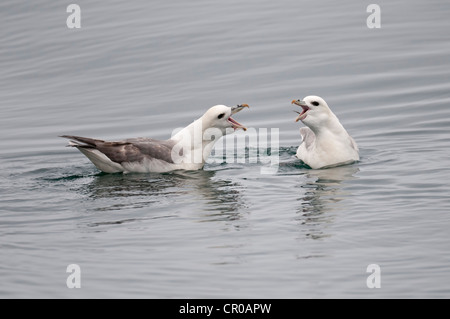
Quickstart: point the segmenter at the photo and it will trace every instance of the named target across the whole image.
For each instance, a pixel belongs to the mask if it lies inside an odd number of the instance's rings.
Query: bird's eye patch
[[[218,115],[218,119],[220,119],[224,117],[225,113],[220,113],[222,114]]]
[[[314,101],[310,103],[313,105],[316,106],[320,105],[319,104],[319,102],[315,101]]]

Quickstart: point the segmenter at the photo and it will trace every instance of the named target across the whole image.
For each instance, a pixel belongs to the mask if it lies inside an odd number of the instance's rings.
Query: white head
[[[203,130],[204,131],[209,128],[217,128],[221,130],[224,135],[228,133],[226,129],[231,128],[235,130],[242,128],[243,130],[247,130],[247,128],[233,119],[231,115],[235,114],[240,111],[244,108],[249,106],[246,104],[242,104],[234,107],[230,107],[223,105],[218,105],[214,106],[207,110],[201,118]]]
[[[181,162],[198,165],[203,165],[208,157],[214,145],[219,138],[240,128],[246,130],[246,127],[234,120],[231,116],[246,107],[250,107],[246,104],[242,104],[234,107],[230,107],[223,105],[216,105],[207,110],[204,115],[183,129],[179,131],[170,139],[176,143],[172,150],[172,159],[176,164]],[[197,165],[194,169],[198,169]]]
[[[300,115],[296,118],[296,122],[300,120],[306,125],[311,128],[318,128],[325,125],[329,122],[330,118],[335,116],[328,106],[326,102],[320,97],[316,96],[308,96],[301,100],[293,100],[292,103],[302,107],[303,111],[301,112],[296,112]]]

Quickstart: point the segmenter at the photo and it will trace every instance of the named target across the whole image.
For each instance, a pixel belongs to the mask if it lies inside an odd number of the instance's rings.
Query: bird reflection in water
[[[242,188],[239,184],[227,179],[217,179],[215,171],[201,170],[199,171],[179,171],[162,174],[97,174],[91,182],[83,187],[82,191],[87,197],[91,211],[109,211],[146,208],[150,208],[152,216],[148,216],[149,210],[145,209],[145,218],[177,217],[182,212],[191,217],[194,212],[201,221],[231,221],[239,219],[245,206],[241,198],[240,189]],[[129,222],[136,220],[128,218],[111,221],[111,214],[105,215],[108,220],[92,224],[91,226]]]
[[[299,200],[301,205],[297,211],[298,215],[297,219],[302,226],[302,232],[306,238],[316,239],[320,239],[331,236],[326,231],[327,226],[334,221],[337,212],[341,212],[346,210],[346,200],[351,194],[345,187],[345,182],[357,178],[354,176],[360,169],[352,164],[347,166],[343,166],[325,169],[315,170],[307,170],[305,174],[307,181],[301,187],[307,190]]]

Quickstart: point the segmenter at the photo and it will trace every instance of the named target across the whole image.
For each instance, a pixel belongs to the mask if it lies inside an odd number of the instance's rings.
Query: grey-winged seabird
[[[137,172],[141,173],[150,172],[166,172],[176,170],[195,170],[202,169],[214,145],[220,137],[239,129],[247,129],[230,116],[249,106],[245,104],[234,106],[216,105],[207,110],[204,115],[180,131],[168,140],[159,140],[148,138],[132,138],[119,141],[107,141],[90,138],[66,135],[60,136],[71,140],[68,146],[75,147],[85,155],[100,170],[107,173],[116,173],[121,172],[126,173]]]

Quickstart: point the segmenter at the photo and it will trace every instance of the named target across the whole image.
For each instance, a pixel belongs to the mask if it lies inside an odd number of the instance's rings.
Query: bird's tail
[[[66,147],[74,147],[87,149],[90,148],[94,149],[97,147],[97,143],[99,142],[103,142],[103,141],[90,138],[81,137],[77,136],[73,136],[63,135],[64,136],[60,136],[60,137],[69,139],[69,143]]]

